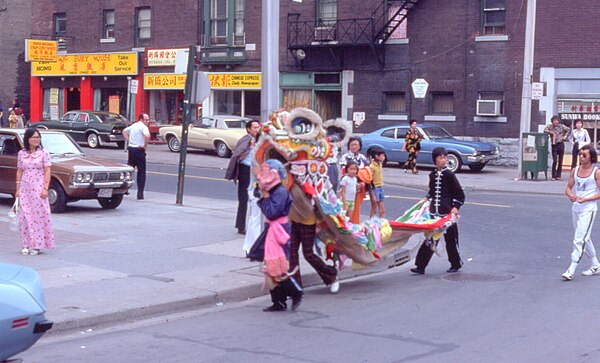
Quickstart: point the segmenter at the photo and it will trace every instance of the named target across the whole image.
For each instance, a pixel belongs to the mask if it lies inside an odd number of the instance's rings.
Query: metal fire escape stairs
[[[381,66],[385,65],[385,43],[408,17],[419,0],[383,0],[372,13],[370,17],[346,19],[339,19],[325,23],[318,21],[300,21],[301,14],[288,14],[288,49],[298,64],[304,58],[306,49],[328,49],[335,61],[343,68],[343,61],[336,56],[334,49],[342,50],[346,47],[369,46]]]

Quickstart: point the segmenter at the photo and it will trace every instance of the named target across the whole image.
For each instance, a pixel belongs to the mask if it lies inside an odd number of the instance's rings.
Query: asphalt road
[[[141,362],[145,361],[176,362],[500,362],[596,362],[600,360],[600,333],[595,323],[600,307],[595,303],[600,297],[600,276],[584,277],[578,274],[573,282],[562,282],[560,276],[568,266],[573,232],[570,221],[570,206],[563,196],[468,193],[466,205],[462,208],[460,225],[461,251],[465,265],[461,274],[445,274],[448,263],[444,258],[434,257],[425,275],[412,275],[404,266],[384,273],[344,282],[339,294],[331,296],[325,288],[309,289],[299,310],[294,313],[262,313],[261,308],[268,305],[268,298],[262,298],[187,314],[161,318],[99,331],[83,332],[70,336],[50,336],[22,355],[26,362]],[[421,191],[389,187],[386,205],[390,216],[404,210],[422,195]],[[199,179],[198,187],[191,180],[186,189],[193,193],[230,193],[234,199],[235,188],[223,181]],[[205,178],[216,176],[204,170],[195,170],[189,174]],[[589,261],[584,258],[579,272],[588,267]],[[171,173],[167,170],[150,169],[154,172]],[[175,178],[160,173],[161,178]]]

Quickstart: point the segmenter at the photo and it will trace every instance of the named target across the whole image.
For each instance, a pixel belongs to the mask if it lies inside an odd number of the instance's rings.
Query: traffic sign
[[[425,98],[429,84],[428,83],[425,79],[420,78],[413,81],[412,86],[413,93],[415,98]]]

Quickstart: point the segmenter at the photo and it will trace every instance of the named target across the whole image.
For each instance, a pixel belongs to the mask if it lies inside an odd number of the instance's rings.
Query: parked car
[[[77,143],[84,143],[91,148],[95,148],[105,143],[116,143],[119,148],[124,148],[125,142],[122,132],[129,124],[128,120],[124,117],[118,114],[100,111],[88,111],[74,110],[66,113],[58,120],[48,120],[32,123],[32,126],[41,129],[57,130],[67,132]]]
[[[134,169],[130,166],[98,158],[88,157],[70,136],[62,132],[40,130],[43,147],[50,153],[52,161],[51,174],[48,196],[52,212],[59,213],[65,210],[67,203],[84,199],[96,199],[102,208],[109,209],[117,208],[121,204],[124,195],[134,183],[132,177]],[[0,129],[0,189],[0,193],[15,195],[16,189],[17,154],[23,147],[24,129]]]
[[[444,147],[448,152],[448,158],[447,167],[453,171],[459,171],[463,165],[467,165],[472,171],[481,171],[489,161],[499,157],[499,148],[495,145],[490,143],[458,140],[442,127],[438,125],[428,124],[423,124],[416,127],[423,136],[420,151],[417,158],[417,165],[434,165],[431,156],[432,150],[437,147]],[[408,152],[401,152],[409,125],[399,125],[386,127],[363,136],[362,141],[363,145],[362,152],[368,154],[369,150],[376,146],[383,147],[386,151],[387,161],[403,164],[408,159]]]
[[[52,328],[53,323],[45,318],[46,307],[42,285],[38,273],[34,270],[24,266],[4,263],[0,263],[0,362],[28,349],[48,331]]]
[[[229,157],[232,151],[240,138],[246,134],[245,125],[250,119],[245,117],[221,115],[216,115],[209,117],[204,117],[190,124],[188,135],[188,147],[193,148],[216,151],[217,155],[223,158]],[[169,148],[172,152],[179,152],[181,145],[181,140],[182,126],[166,126],[159,129],[159,137],[166,141]]]

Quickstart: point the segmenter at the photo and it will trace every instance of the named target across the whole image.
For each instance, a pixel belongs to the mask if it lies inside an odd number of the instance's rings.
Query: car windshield
[[[433,140],[436,139],[453,139],[453,136],[446,130],[442,127],[427,127],[422,129],[424,133],[428,136],[428,138]]]
[[[122,122],[126,123],[127,119],[124,117],[120,115],[116,114],[107,114],[101,113],[103,114],[95,114],[93,115],[97,116],[100,121],[100,122],[105,123],[118,122]]]
[[[79,155],[83,154],[82,150],[65,134],[61,133],[42,133],[42,145],[50,154],[55,155]],[[20,134],[21,138],[23,138],[25,134]]]

